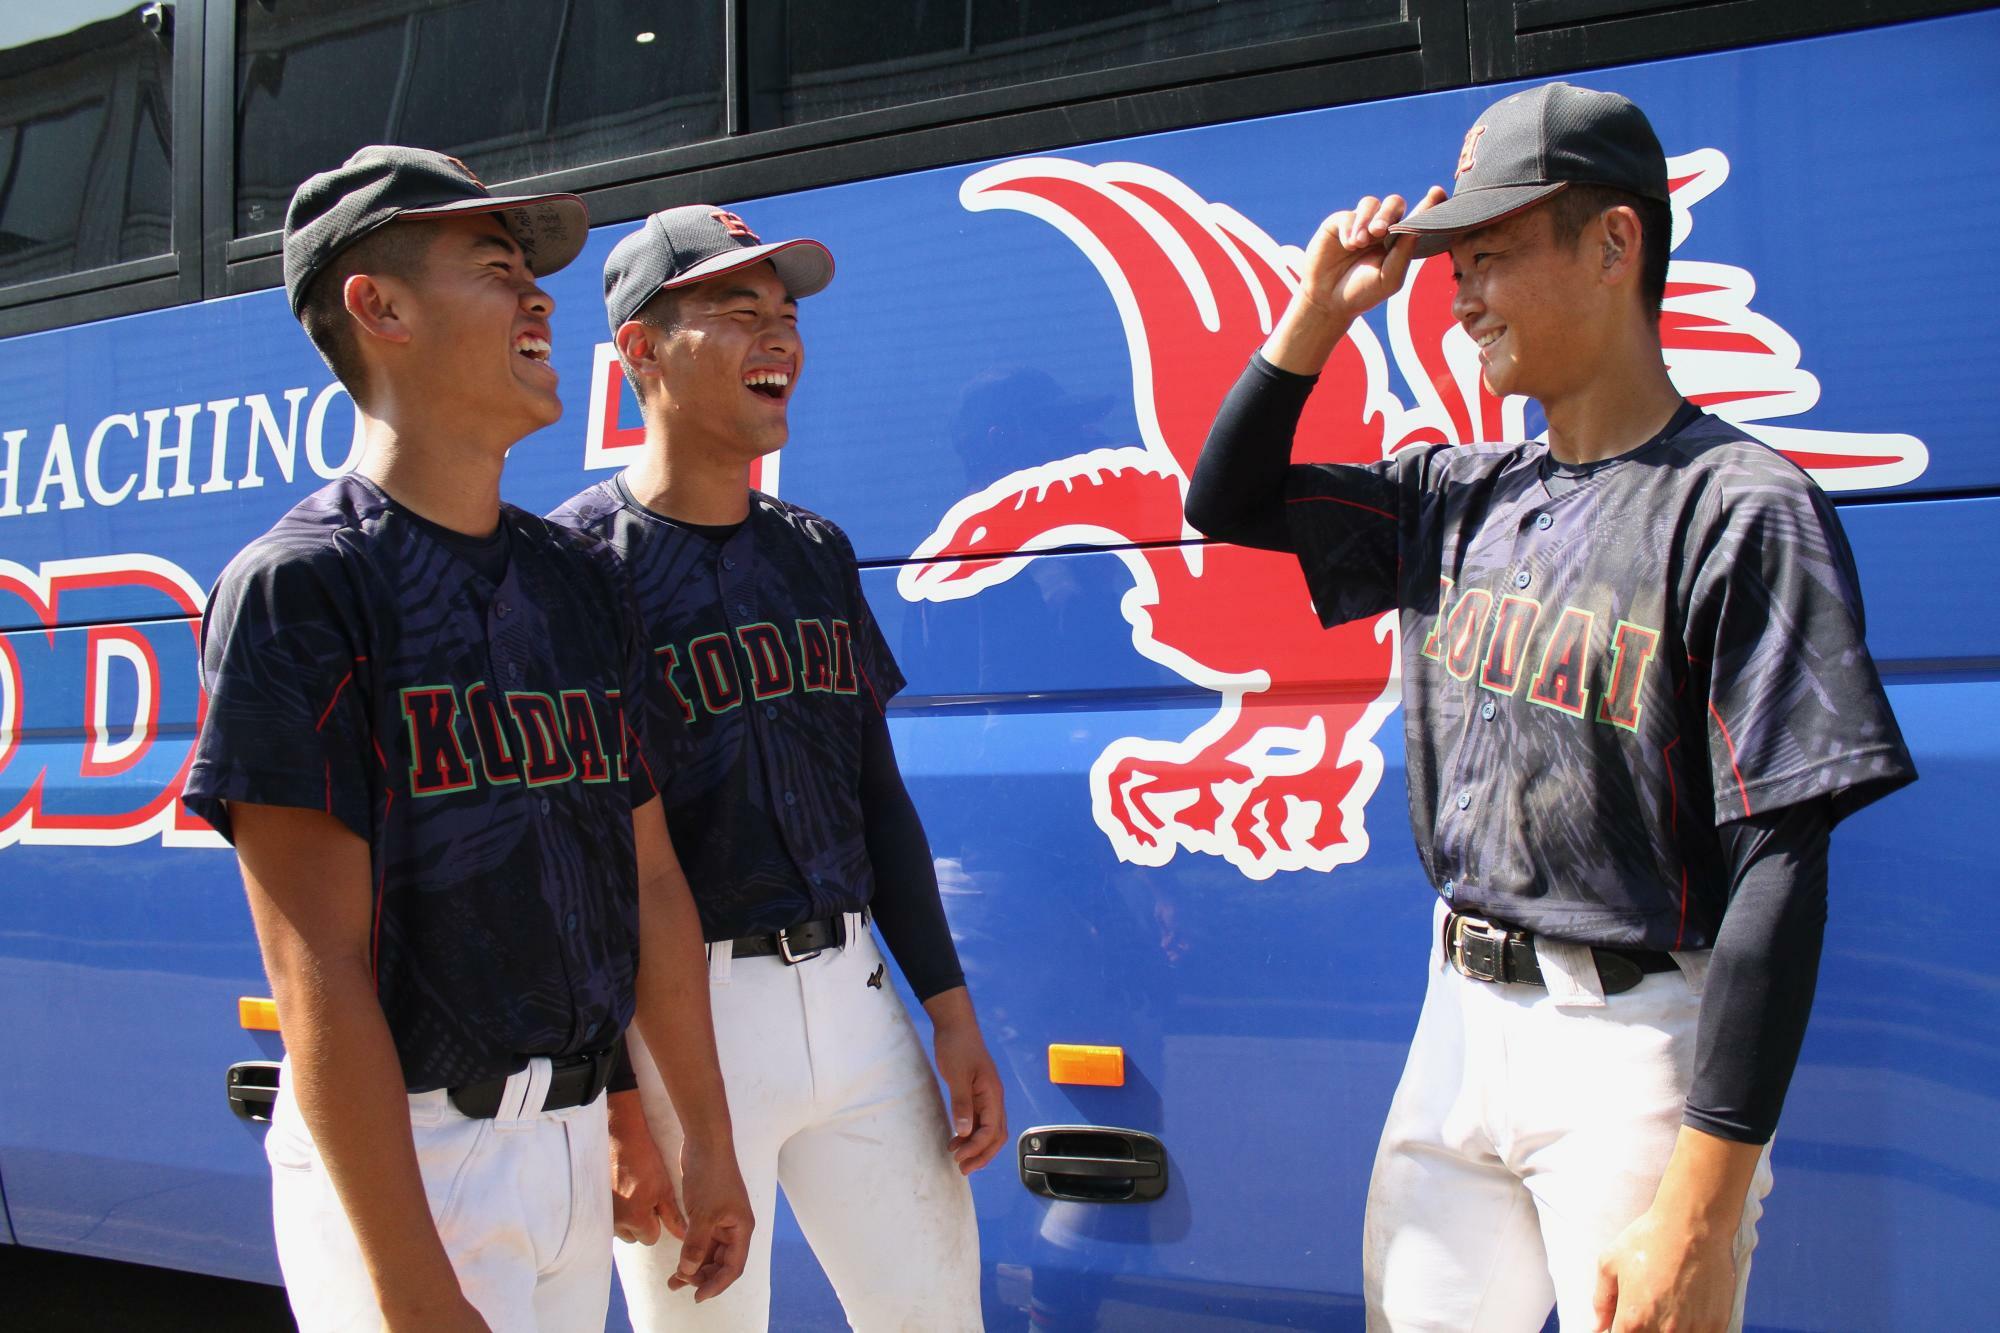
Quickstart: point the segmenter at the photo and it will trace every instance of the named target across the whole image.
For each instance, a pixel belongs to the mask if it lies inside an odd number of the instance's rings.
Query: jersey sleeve
[[[376,766],[367,703],[367,651],[337,572],[310,555],[252,546],[227,568],[212,593],[202,627],[202,671],[207,707],[183,795],[183,804],[233,842],[230,802],[323,810],[364,839],[370,839]]]
[[[837,538],[837,546],[846,571],[850,604],[849,618],[857,669],[864,684],[863,692],[871,698],[878,712],[886,712],[888,702],[906,686],[907,682],[882,631],[862,588],[857,561],[850,541],[842,530],[829,524]]]
[[[1708,491],[1693,554],[1686,646],[1691,676],[1707,678],[1707,732],[1715,821],[1720,824],[1826,796],[1836,820],[1914,780],[1916,772],[1867,647],[1858,575],[1837,515],[1822,491],[1776,457],[1725,474]]]
[[[1398,604],[1403,534],[1407,519],[1437,479],[1434,464],[1442,446],[1418,446],[1371,464],[1312,463],[1292,465],[1285,475],[1284,506],[1292,550],[1296,552],[1315,610],[1327,628],[1394,609]]]

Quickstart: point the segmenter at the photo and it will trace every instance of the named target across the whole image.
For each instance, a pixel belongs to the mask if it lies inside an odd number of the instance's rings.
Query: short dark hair
[[[632,320],[644,324],[660,334],[671,333],[680,323],[680,302],[683,292],[678,289],[663,289],[656,292],[633,313]],[[644,403],[645,394],[639,378],[630,374],[627,366],[627,380],[632,386],[634,394]]]
[[[1568,186],[1552,197],[1549,206],[1557,241],[1573,245],[1587,224],[1618,205],[1631,207],[1638,217],[1641,231],[1640,293],[1652,315],[1658,317],[1664,297],[1672,232],[1672,208],[1668,203],[1599,184],[1580,183]]]
[[[360,274],[391,276],[407,280],[422,272],[438,228],[428,220],[395,220],[374,230],[342,251],[307,286],[298,316],[310,340],[343,385],[357,398],[365,389],[365,370],[351,316],[344,305],[344,286],[349,277]]]

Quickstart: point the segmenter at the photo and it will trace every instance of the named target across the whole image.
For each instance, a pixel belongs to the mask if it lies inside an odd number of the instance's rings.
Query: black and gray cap
[[[1556,82],[1515,93],[1488,107],[1467,133],[1459,156],[1451,199],[1391,227],[1393,233],[1417,235],[1415,254],[1419,258],[1447,250],[1454,235],[1494,223],[1543,201],[1574,182],[1610,186],[1641,197],[1665,201],[1669,196],[1665,152],[1642,110],[1626,97]]]
[[[686,286],[767,260],[772,263],[789,296],[800,300],[825,288],[833,277],[834,263],[829,250],[818,240],[796,239],[765,243],[735,214],[712,205],[694,204],[661,211],[647,217],[641,227],[618,242],[607,259],[604,273],[606,312],[613,334],[658,292]]]
[[[584,202],[572,193],[496,197],[457,159],[430,150],[380,145],[361,148],[338,168],[312,176],[297,189],[288,208],[284,242],[285,285],[294,315],[299,314],[307,286],[341,251],[390,221],[495,213],[521,247],[529,269],[539,277],[554,273],[575,258],[587,240],[588,220]]]

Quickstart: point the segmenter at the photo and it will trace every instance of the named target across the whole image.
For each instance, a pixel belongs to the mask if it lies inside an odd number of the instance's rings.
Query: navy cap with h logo
[[[1667,201],[1669,190],[1664,152],[1644,113],[1626,97],[1556,82],[1516,93],[1488,107],[1467,133],[1460,149],[1451,199],[1392,226],[1393,233],[1415,235],[1417,258],[1447,250],[1456,235],[1495,223],[1538,204],[1572,184],[1600,184],[1648,199]]]
[[[613,248],[604,271],[606,311],[612,333],[629,320],[658,292],[687,286],[764,261],[771,261],[788,294],[796,300],[817,293],[831,282],[834,266],[829,250],[815,239],[794,239],[765,244],[738,215],[708,204],[693,204],[654,213]]]
[[[312,280],[343,250],[390,221],[495,213],[521,248],[530,271],[540,277],[555,272],[575,258],[587,239],[588,219],[583,200],[569,193],[497,197],[458,159],[429,150],[379,144],[360,149],[338,168],[312,176],[297,189],[288,207],[284,240],[285,285],[294,315],[299,313]]]

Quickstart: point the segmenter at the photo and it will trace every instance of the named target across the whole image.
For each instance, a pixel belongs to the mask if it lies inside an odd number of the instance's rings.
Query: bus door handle
[[[1107,1203],[1152,1201],[1165,1194],[1168,1176],[1165,1148],[1157,1138],[1141,1131],[1087,1126],[1041,1126],[1023,1131],[1017,1143],[1020,1176],[1025,1187],[1040,1196],[1067,1201]]]
[[[230,1109],[240,1118],[267,1124],[272,1118],[272,1110],[278,1091],[280,1065],[271,1061],[243,1061],[228,1067],[226,1085]]]

